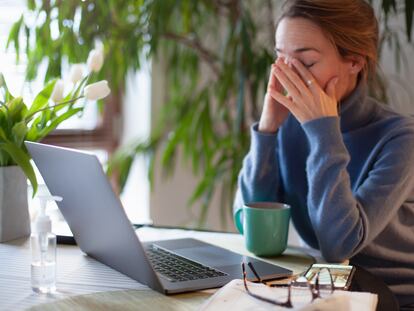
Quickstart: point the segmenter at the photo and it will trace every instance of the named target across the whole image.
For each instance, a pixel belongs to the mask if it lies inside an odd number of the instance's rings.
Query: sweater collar
[[[369,101],[367,101],[367,87],[365,81],[359,81],[357,85],[353,91],[344,99],[339,103],[339,112],[340,120],[341,132],[344,133],[360,128],[367,124],[370,120],[372,116],[372,105],[369,105]]]

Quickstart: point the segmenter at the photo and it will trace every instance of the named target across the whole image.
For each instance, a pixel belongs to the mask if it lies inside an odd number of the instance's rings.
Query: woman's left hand
[[[322,89],[307,68],[301,62],[296,59],[291,60],[292,64],[299,74],[299,75],[282,60],[284,59],[279,59],[276,63],[277,67],[274,74],[284,88],[288,92],[288,96],[278,93],[273,93],[272,96],[275,100],[284,105],[295,117],[301,123],[324,117],[334,116],[338,116],[338,112],[335,88],[338,78],[334,77],[328,82],[325,90]]]

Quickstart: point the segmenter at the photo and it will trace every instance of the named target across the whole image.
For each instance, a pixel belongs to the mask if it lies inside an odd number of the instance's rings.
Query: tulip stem
[[[67,101],[59,103],[55,105],[46,107],[35,111],[28,116],[27,115],[26,120],[28,120],[33,117],[33,116],[39,112],[49,110],[54,108],[57,107],[65,105],[76,102],[78,100],[82,98],[84,98],[84,96],[83,95],[76,98],[71,99]]]

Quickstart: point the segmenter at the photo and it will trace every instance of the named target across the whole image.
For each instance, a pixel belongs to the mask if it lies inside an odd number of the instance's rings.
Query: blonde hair
[[[319,26],[336,47],[340,55],[345,58],[352,55],[361,55],[365,60],[365,64],[360,73],[364,80],[375,75],[378,59],[378,23],[372,7],[365,0],[287,0],[283,6],[283,11],[279,21],[286,17],[302,17],[310,20]]]

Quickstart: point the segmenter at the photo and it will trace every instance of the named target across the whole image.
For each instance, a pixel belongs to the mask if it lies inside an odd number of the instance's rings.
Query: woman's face
[[[308,19],[298,17],[296,18],[284,18],[279,22],[276,33],[276,49],[278,57],[283,57],[288,65],[291,59],[295,58],[302,62],[312,74],[322,89],[326,90],[327,83],[336,76],[339,79],[336,85],[336,96],[338,101],[348,95],[355,87],[358,74],[362,67],[360,58],[343,58],[332,43],[326,36],[320,27]]]

